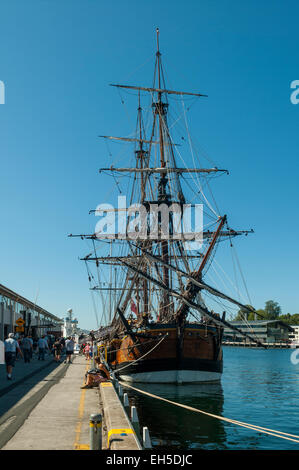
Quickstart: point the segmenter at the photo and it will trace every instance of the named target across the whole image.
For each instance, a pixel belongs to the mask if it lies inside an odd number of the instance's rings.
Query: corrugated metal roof
[[[233,325],[239,325],[241,329],[242,327],[247,329],[249,324],[249,327],[252,326],[266,325],[272,323],[277,323],[286,327],[290,330],[288,331],[293,331],[293,329],[291,326],[284,322],[278,319],[276,320],[261,320],[249,321],[246,323],[245,323],[241,321],[231,321],[230,323]],[[248,322],[248,326],[247,324]]]
[[[57,322],[62,322],[63,320],[54,315],[22,296],[1,284],[0,285],[0,295],[4,295],[3,296],[8,298],[13,301],[22,304],[23,306],[33,310]]]

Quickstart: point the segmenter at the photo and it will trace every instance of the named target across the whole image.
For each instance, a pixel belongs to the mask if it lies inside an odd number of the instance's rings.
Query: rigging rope
[[[195,408],[179,403],[169,400],[164,398],[139,389],[127,384],[126,382],[119,381],[120,384],[131,389],[140,393],[148,396],[168,403],[188,410],[203,414],[210,417],[246,428],[262,433],[274,436],[283,439],[299,443],[299,436],[271,429],[264,427],[262,427],[244,422],[239,421],[217,415]]]
[[[251,305],[252,303],[248,290],[244,275],[243,276],[243,271],[242,271],[238,256],[235,248],[233,244],[232,245],[232,249],[234,253],[234,255],[236,259],[239,269],[242,279],[250,304]]]
[[[185,124],[187,132],[189,144],[190,149],[194,165],[195,165],[194,153],[193,150],[190,133],[189,130],[188,123],[185,110],[183,99],[182,100],[182,104],[184,112]],[[220,217],[219,212],[219,211],[216,204],[216,206],[218,213],[214,210],[212,206],[207,199],[203,191],[203,190],[199,176],[197,174],[197,179],[198,185],[197,185],[203,197],[211,211],[219,218]],[[182,157],[179,151],[176,149],[180,156],[183,161]]]
[[[95,300],[93,295],[93,291],[91,287],[89,289],[91,294],[94,311],[95,316],[96,320],[97,328],[99,328],[99,322],[98,317]],[[85,262],[85,266],[86,266],[89,283],[90,287],[91,285],[91,284],[93,277],[92,273],[90,273],[86,260]]]
[[[116,371],[117,373],[122,370],[126,368],[139,361],[145,357],[149,354],[160,345],[163,340],[169,335],[167,333],[166,335],[162,337],[162,338],[152,349],[142,356],[136,360],[131,362],[127,365]]]
[[[157,341],[157,338],[156,338],[152,340],[151,340],[136,344],[130,346],[125,348],[119,348],[114,350],[108,351],[109,354],[112,353],[120,351],[132,350],[133,349],[136,347],[143,346],[143,345],[151,343]]]

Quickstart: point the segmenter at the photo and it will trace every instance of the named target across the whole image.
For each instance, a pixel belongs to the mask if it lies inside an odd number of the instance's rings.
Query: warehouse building
[[[52,334],[56,332],[61,335],[63,321],[59,318],[27,299],[1,284],[0,285],[0,340],[5,340],[10,332],[18,333],[22,335],[25,333],[32,335],[32,337],[39,337],[45,334]]]

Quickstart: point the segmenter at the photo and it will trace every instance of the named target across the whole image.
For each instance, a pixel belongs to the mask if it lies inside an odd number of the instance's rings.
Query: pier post
[[[91,414],[90,417],[90,450],[101,450],[102,448],[102,415],[100,414]]]
[[[138,415],[137,414],[137,410],[135,406],[132,406],[131,409],[131,419],[132,423],[139,423]]]
[[[124,393],[123,399],[124,407],[126,408],[130,407],[129,406],[128,394],[126,393]]]
[[[144,449],[148,449],[152,448],[152,446],[149,432],[148,427],[143,427],[143,445]]]
[[[139,420],[136,407],[135,406],[131,406],[131,417],[130,417],[132,425],[136,433],[140,439],[141,441],[142,439],[142,437],[140,431],[140,427]]]

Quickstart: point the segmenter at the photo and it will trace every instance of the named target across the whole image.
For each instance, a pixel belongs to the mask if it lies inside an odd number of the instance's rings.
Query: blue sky
[[[0,106],[0,199],[1,219],[0,242],[0,282],[30,299],[37,299],[37,303],[60,317],[71,306],[83,328],[94,328],[95,320],[84,266],[77,258],[87,252],[83,241],[66,238],[69,233],[87,233],[93,230],[96,219],[87,212],[104,200],[112,181],[99,177],[98,168],[108,162],[107,146],[96,136],[100,134],[129,135],[135,127],[135,104],[128,99],[122,106],[118,92],[108,83],[151,84],[155,49],[155,27],[160,27],[161,49],[169,83],[173,88],[207,93],[209,97],[192,107],[192,133],[219,167],[230,169],[230,176],[220,178],[215,187],[215,194],[222,213],[228,213],[230,225],[236,228],[254,228],[255,234],[235,242],[253,304],[260,309],[268,299],[279,301],[284,313],[298,313],[298,201],[298,149],[299,107],[290,103],[290,82],[299,78],[298,31],[299,5],[294,1],[273,1],[167,0],[106,2],[98,0],[2,0],[0,7],[0,78],[5,84],[6,104]]]

